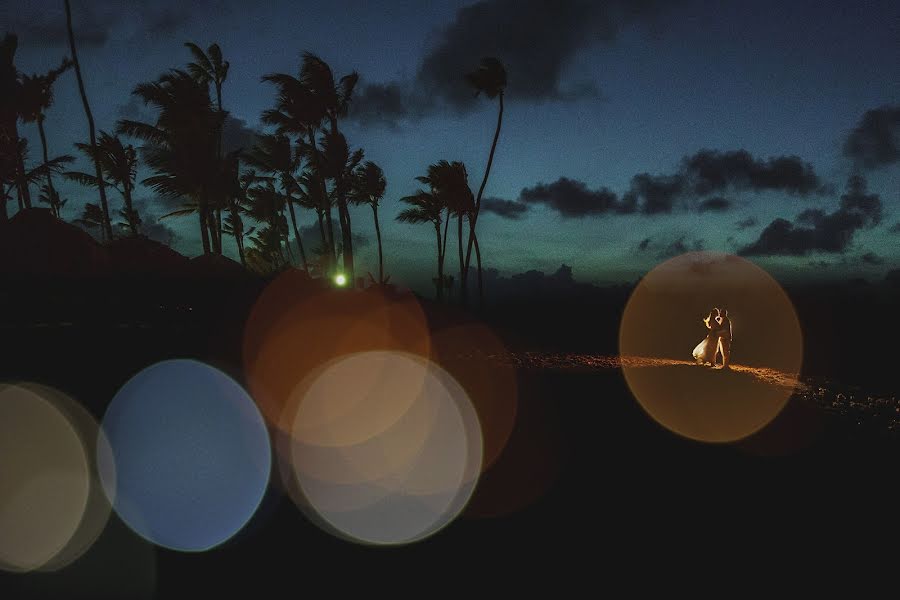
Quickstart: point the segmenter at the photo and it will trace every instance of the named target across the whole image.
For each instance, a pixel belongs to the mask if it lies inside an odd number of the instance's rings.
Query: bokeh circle
[[[16,572],[31,571],[43,567],[64,551],[75,535],[87,508],[91,485],[89,460],[82,438],[67,415],[37,390],[22,386],[8,385],[0,388],[0,569]]]
[[[291,422],[292,435],[286,447],[292,471],[294,498],[313,520],[340,537],[359,543],[378,545],[406,544],[426,538],[446,526],[462,511],[474,491],[482,467],[483,443],[477,413],[460,385],[442,368],[419,356],[391,351],[372,351],[350,354],[325,364],[293,391],[284,419]]]
[[[168,360],[144,369],[125,384],[114,397],[103,419],[102,426],[109,442],[110,453],[97,457],[104,487],[114,499],[115,511],[130,528],[155,544],[180,551],[204,551],[223,543],[240,530],[256,511],[266,490],[271,466],[271,448],[265,424],[250,397],[234,380],[215,368],[193,360]],[[109,477],[114,465],[115,479]]]
[[[691,439],[707,442],[732,442],[745,438],[763,428],[778,415],[793,392],[802,363],[803,343],[801,327],[792,302],[779,284],[760,267],[743,258],[723,253],[691,252],[666,261],[649,272],[638,284],[625,307],[620,328],[619,341],[622,369],[627,383],[638,402],[651,417],[669,430]],[[732,325],[731,369],[714,369],[693,364],[692,350],[708,333],[702,321],[714,307],[726,308]]]

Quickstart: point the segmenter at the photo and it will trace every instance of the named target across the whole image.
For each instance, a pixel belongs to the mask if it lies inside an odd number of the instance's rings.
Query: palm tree
[[[84,109],[88,121],[90,145],[96,147],[95,125],[86,93],[79,63],[73,30],[70,4],[69,0],[64,0],[67,23],[67,30],[72,60]],[[95,175],[98,182],[99,198],[103,221],[101,225],[102,237],[110,241],[113,236],[105,187],[100,164],[95,160]]]
[[[245,157],[245,162],[263,172],[272,174],[278,177],[286,202],[304,270],[310,270],[297,222],[294,206],[294,198],[292,194],[300,188],[295,175],[302,161],[302,153],[293,151],[290,139],[282,134],[271,134],[259,136],[255,145]]]
[[[469,235],[468,246],[466,254],[464,274],[460,283],[460,297],[462,302],[467,302],[467,282],[472,249],[475,245],[478,270],[479,303],[483,306],[483,291],[481,259],[475,231],[483,194],[490,172],[501,128],[504,109],[504,91],[507,84],[507,76],[504,66],[498,59],[491,57],[483,57],[477,70],[466,74],[466,80],[475,90],[476,96],[482,92],[490,99],[498,98],[499,108],[497,123],[484,176],[477,195],[474,201],[474,206],[469,218]]]
[[[322,99],[315,94],[299,79],[287,74],[268,74],[261,79],[276,85],[278,89],[276,108],[263,111],[262,122],[276,127],[277,133],[295,135],[303,154],[307,157],[310,176],[306,178],[308,198],[319,199],[320,230],[325,234],[324,244],[329,272],[336,264],[336,254],[333,232],[331,207],[326,178],[322,175],[323,159],[316,140],[317,132],[326,116],[326,108]],[[318,188],[313,190],[307,186],[311,184]],[[324,227],[321,221],[324,217]]]
[[[188,72],[199,82],[205,85],[211,84],[215,87],[218,112],[223,113],[223,123],[224,119],[222,97],[222,85],[227,78],[230,65],[229,61],[224,61],[220,47],[215,43],[209,46],[205,53],[198,45],[188,41],[185,46],[189,49],[195,60],[187,66]],[[221,254],[222,218],[222,198],[215,208],[215,224],[213,228],[217,241],[218,254]],[[220,124],[217,142],[217,157],[221,159],[223,151],[222,144],[222,128]]]
[[[282,241],[287,248],[287,225],[283,213],[286,197],[276,189],[274,183],[270,178],[266,178],[263,185],[257,185],[248,189],[247,193],[250,204],[248,214],[256,221],[265,224],[252,240],[268,262],[276,269],[285,263],[285,257],[282,248]]]
[[[217,140],[222,114],[214,108],[210,99],[208,87],[198,82],[184,71],[173,69],[155,81],[138,85],[133,92],[147,104],[158,108],[157,122],[153,124],[121,119],[116,126],[119,132],[145,141],[143,152],[146,163],[155,173],[142,181],[165,198],[185,200],[183,208],[165,216],[178,216],[196,213],[199,218],[202,245],[205,254],[211,253],[210,230],[214,229],[210,215],[211,199],[222,190],[222,163],[217,156]]]
[[[252,234],[256,228],[252,227],[245,231],[242,216],[247,213],[250,202],[248,198],[248,189],[257,180],[255,172],[251,171],[240,174],[240,150],[226,155],[223,163],[224,173],[223,181],[226,188],[224,196],[228,213],[223,222],[223,232],[234,237],[241,265],[247,266],[244,244],[244,238]]]
[[[17,123],[20,114],[22,90],[20,75],[14,64],[14,60],[18,42],[16,35],[7,33],[0,44],[0,149],[4,162],[3,182],[14,182],[18,197],[19,209],[31,207],[30,192],[26,184],[23,154],[20,148],[20,140]],[[6,202],[8,195],[4,194],[3,214],[6,214]]]
[[[61,199],[58,192],[45,182],[40,189],[39,201],[49,205],[52,214],[57,218],[61,218],[61,209],[67,204],[68,200],[66,199]],[[49,170],[48,172],[48,180],[49,178]]]
[[[141,219],[133,204],[133,195],[137,166],[137,153],[133,145],[125,145],[120,138],[101,131],[96,146],[76,142],[76,147],[84,153],[92,162],[99,163],[105,179],[105,185],[114,188],[122,196],[124,207],[119,213],[124,220],[124,225],[133,237],[140,236]],[[82,172],[73,172],[64,173],[67,178],[86,186],[97,187],[98,181],[94,175]]]
[[[443,245],[443,252],[446,257],[447,233],[449,222],[454,215],[457,219],[457,244],[459,261],[460,277],[464,276],[463,241],[463,219],[469,217],[473,208],[473,195],[468,183],[467,171],[464,164],[458,161],[450,162],[443,160],[429,166],[426,176],[416,177],[418,181],[430,186],[431,192],[447,210],[447,221],[445,225]]]
[[[342,235],[341,252],[343,259],[345,273],[349,281],[354,281],[354,265],[352,243],[352,229],[350,213],[347,207],[352,192],[353,172],[362,161],[364,154],[361,148],[351,152],[345,136],[339,132],[327,131],[321,140],[322,176],[334,182],[331,195],[334,204],[338,205]]]
[[[335,138],[339,135],[338,121],[346,115],[358,78],[355,72],[344,76],[336,81],[333,73],[327,63],[317,56],[308,52],[302,57],[299,79],[286,74],[272,74],[264,76],[263,80],[274,84],[280,89],[276,108],[263,113],[263,122],[277,127],[279,133],[290,133],[306,139],[304,150],[308,156],[313,170],[322,173],[324,159],[316,140],[316,133],[325,121],[329,124],[329,134]],[[353,258],[352,235],[349,212],[347,206],[349,186],[341,180],[344,170],[339,170],[334,181],[334,202],[338,209],[341,230],[345,273],[349,278],[353,277]],[[333,235],[331,210],[329,205],[325,215],[332,265],[337,261]],[[327,196],[326,177],[322,177],[320,183],[323,188],[323,195]]]
[[[74,157],[67,155],[55,157],[29,170],[19,173],[19,165],[24,165],[27,157],[27,139],[19,139],[14,150],[10,153],[11,149],[6,145],[0,145],[0,223],[8,221],[7,204],[14,189],[21,190],[39,182],[41,179],[45,179],[48,173],[59,173],[64,165],[74,161]]]
[[[415,194],[401,198],[401,201],[407,203],[410,207],[400,212],[395,219],[399,222],[416,224],[430,223],[434,226],[436,234],[438,260],[437,289],[437,297],[440,301],[443,297],[443,285],[444,277],[443,270],[444,252],[442,248],[441,227],[443,216],[444,206],[436,195],[420,189]]]
[[[47,142],[44,125],[47,110],[53,104],[53,94],[52,87],[58,77],[72,66],[72,62],[65,58],[59,67],[43,75],[23,76],[21,82],[20,115],[24,123],[36,122],[42,145],[43,163],[49,163]],[[52,171],[48,170],[46,176],[46,190],[42,199],[47,199],[51,205],[51,209],[58,218],[59,216],[57,210],[60,206],[52,181]]]
[[[353,202],[357,204],[368,204],[372,209],[377,240],[378,258],[378,284],[384,284],[383,254],[381,233],[378,215],[379,204],[385,193],[386,187],[386,180],[382,169],[375,162],[367,161],[356,170],[352,195]]]
[[[303,56],[300,76],[300,80],[317,99],[320,106],[324,107],[326,120],[330,126],[330,139],[337,144],[337,138],[342,138],[338,124],[339,119],[346,116],[359,76],[355,71],[336,80],[330,67],[323,59],[307,51]],[[343,168],[332,171],[335,190],[335,203],[338,209],[342,238],[342,249],[345,274],[350,281],[354,281],[354,265],[351,223],[347,199],[349,188],[345,180],[346,172]]]

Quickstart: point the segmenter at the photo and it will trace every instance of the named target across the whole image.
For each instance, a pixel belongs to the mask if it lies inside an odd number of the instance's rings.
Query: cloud
[[[228,115],[222,129],[222,144],[225,152],[231,152],[240,149],[249,150],[255,143],[259,132],[249,126],[245,120]]]
[[[681,197],[685,189],[685,180],[680,174],[672,175],[651,175],[647,173],[641,173],[632,177],[630,189],[623,197],[621,213],[631,213],[638,211],[649,215],[672,212],[677,199]]]
[[[681,173],[690,181],[693,192],[698,195],[704,195],[729,189],[757,191],[780,191],[803,196],[822,191],[822,184],[810,163],[802,161],[798,156],[780,156],[763,159],[754,158],[746,149],[725,152],[705,149],[683,159]]]
[[[609,214],[633,214],[654,215],[669,214],[676,210],[704,212],[725,212],[735,206],[732,201],[717,193],[728,190],[745,191],[782,191],[792,195],[823,194],[826,189],[811,165],[794,156],[780,156],[757,160],[745,150],[723,151],[703,150],[683,158],[679,170],[671,174],[640,173],[632,177],[629,188],[620,198],[605,186],[592,191],[584,182],[563,177],[550,184],[541,183],[521,191],[519,201],[525,203],[542,203],[555,210],[565,217],[576,218]]]
[[[300,234],[304,249],[308,256],[316,254],[323,246],[321,233],[318,223],[299,227]],[[353,233],[353,245],[354,251],[369,246],[372,242],[370,237],[360,233]],[[334,239],[340,252],[341,236],[339,225],[336,218],[332,225]],[[291,237],[293,240],[293,231],[291,231]]]
[[[68,38],[65,13],[62,2],[47,3],[30,0],[1,0],[0,5],[0,22],[4,23],[6,30],[17,34],[20,38],[20,43],[35,46],[68,46]],[[72,14],[73,26],[76,42],[80,46],[101,46],[105,44],[119,16],[115,6],[102,5],[96,2],[79,2],[72,5]]]
[[[699,239],[688,240],[687,235],[680,235],[672,239],[657,241],[650,237],[644,239],[639,243],[637,248],[640,253],[652,253],[656,259],[665,259],[680,255],[694,251],[702,251],[705,247],[705,243]]]
[[[590,190],[584,182],[562,177],[550,184],[539,183],[532,187],[523,189],[520,193],[519,202],[527,204],[543,204],[556,211],[562,216],[568,218],[578,218],[605,214],[611,212],[622,212],[622,207],[615,193],[604,187],[596,190]]]
[[[867,194],[865,179],[859,176],[851,176],[847,183],[847,192],[842,195],[839,208],[833,212],[829,213],[816,209],[807,210],[798,215],[796,223],[780,218],[774,220],[761,232],[758,239],[740,250],[739,254],[746,256],[763,256],[782,255],[797,256],[806,255],[814,251],[830,253],[843,253],[849,248],[857,231],[861,229],[872,227],[880,223],[882,216],[882,203],[878,194]]]
[[[363,84],[351,108],[351,117],[362,121],[394,123],[401,119],[412,119],[443,109],[466,112],[477,106],[475,95],[464,79],[464,74],[473,70],[484,56],[496,56],[505,65],[508,76],[508,97],[528,101],[567,101],[599,95],[596,83],[583,81],[567,85],[563,80],[567,68],[580,50],[598,43],[613,43],[622,28],[633,23],[655,24],[661,12],[674,3],[658,0],[643,0],[637,3],[626,0],[593,1],[589,0],[483,0],[459,9],[452,21],[435,34],[436,42],[423,58],[412,81]]]
[[[843,146],[843,154],[854,161],[857,166],[869,169],[873,169],[893,164],[900,161],[900,105],[885,105],[866,112],[856,127],[848,133]]]
[[[528,205],[517,201],[490,197],[492,198],[484,198],[481,203],[481,210],[498,215],[503,218],[514,220],[522,218],[529,208]]]
[[[698,212],[722,212],[732,208],[732,201],[720,196],[714,196],[716,197],[709,198],[701,202],[698,206]]]
[[[892,233],[896,234],[900,233],[900,222],[897,222],[888,229],[889,232]]]
[[[884,259],[873,252],[867,252],[862,255],[859,258],[861,262],[866,264],[873,265],[881,265],[884,263]]]
[[[751,216],[744,219],[738,221],[734,224],[738,230],[743,230],[751,228],[758,225],[758,218]]]
[[[141,226],[141,233],[151,239],[158,242],[171,246],[179,240],[179,236],[167,222],[158,220],[161,214],[171,203],[160,198],[144,198],[134,200],[133,204],[139,215],[142,221]]]

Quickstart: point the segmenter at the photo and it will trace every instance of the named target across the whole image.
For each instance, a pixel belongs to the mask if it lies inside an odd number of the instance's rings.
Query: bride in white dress
[[[709,332],[705,338],[694,348],[692,355],[697,364],[705,364],[714,365],[718,342],[718,336],[714,334],[715,329],[722,321],[718,308],[713,308],[709,315],[702,321]]]

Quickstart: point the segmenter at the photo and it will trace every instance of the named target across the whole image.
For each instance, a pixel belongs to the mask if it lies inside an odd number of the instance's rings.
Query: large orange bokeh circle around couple
[[[794,306],[782,287],[760,267],[738,256],[709,252],[691,252],[668,260],[651,270],[637,285],[624,310],[619,333],[619,349],[626,382],[639,403],[652,418],[669,430],[691,439],[707,442],[731,442],[743,439],[762,429],[778,415],[792,394],[802,365],[803,336]],[[727,309],[733,331],[730,368],[726,370],[693,364],[692,349],[709,333],[702,321],[714,307]]]

